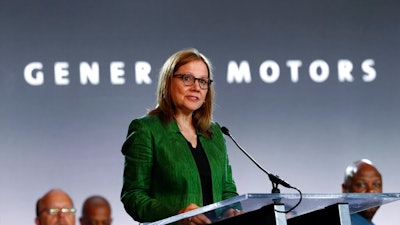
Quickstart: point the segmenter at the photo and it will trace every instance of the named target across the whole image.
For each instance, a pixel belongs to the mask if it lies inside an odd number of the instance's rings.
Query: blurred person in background
[[[344,182],[342,185],[342,193],[382,193],[382,177],[380,173],[370,160],[366,159],[362,159],[355,162],[347,167],[345,173]],[[351,214],[351,219],[352,225],[375,225],[372,221],[375,214],[379,208],[379,207],[373,207],[357,213]]]
[[[37,200],[36,207],[36,216],[35,221],[36,225],[75,225],[75,215],[76,209],[74,208],[73,201],[67,193],[60,189],[53,189],[45,193],[46,194]]]
[[[103,197],[98,195],[94,195],[87,198],[84,202],[82,207],[82,211],[80,219],[80,225],[109,225],[112,223],[111,212],[111,208],[110,204],[107,199]]]

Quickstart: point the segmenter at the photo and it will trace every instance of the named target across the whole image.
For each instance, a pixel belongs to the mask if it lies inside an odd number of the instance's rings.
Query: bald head
[[[58,224],[75,225],[75,210],[73,205],[73,201],[67,193],[60,189],[52,189],[46,193],[37,201],[36,208],[36,214],[35,223],[38,225],[54,225]]]
[[[360,193],[382,193],[382,177],[380,173],[370,160],[366,159],[362,159],[357,161],[350,165],[346,168],[344,182],[342,185],[342,191],[345,193],[351,192]]]
[[[363,159],[355,162],[351,165],[349,165],[346,169],[344,182],[342,185],[342,193],[382,193],[382,177],[380,173],[370,160]],[[369,221],[372,221],[372,219],[379,207],[374,207],[376,208],[371,208],[359,213],[361,215]]]
[[[112,220],[111,215],[111,207],[109,203],[104,197],[95,195],[97,196],[92,196],[86,199],[83,205],[82,211],[82,215],[80,219],[80,224],[83,225],[91,225],[95,224],[102,225],[107,225],[111,224]]]

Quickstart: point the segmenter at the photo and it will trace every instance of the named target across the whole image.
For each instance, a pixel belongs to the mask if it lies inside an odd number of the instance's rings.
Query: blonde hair
[[[171,97],[170,88],[174,73],[182,66],[192,61],[201,60],[206,64],[208,71],[208,78],[213,80],[212,66],[209,60],[201,53],[197,49],[192,48],[179,51],[170,56],[166,61],[162,67],[159,75],[159,79],[157,91],[157,106],[147,113],[150,115],[158,115],[163,122],[167,123],[174,120],[174,114],[176,109]],[[205,101],[200,108],[193,113],[193,125],[198,130],[206,137],[211,137],[210,127],[212,119],[212,115],[214,96],[214,89],[211,84],[208,89]]]

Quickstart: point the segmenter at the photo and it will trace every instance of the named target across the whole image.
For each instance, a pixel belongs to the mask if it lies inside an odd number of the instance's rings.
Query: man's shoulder
[[[354,225],[374,225],[374,223],[370,222],[363,217],[359,214],[357,213],[355,213],[350,215],[351,220],[351,224]]]

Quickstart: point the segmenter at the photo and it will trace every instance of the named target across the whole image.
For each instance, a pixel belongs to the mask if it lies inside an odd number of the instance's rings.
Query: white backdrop
[[[400,37],[398,3],[394,1],[337,1],[333,2],[307,1],[294,2],[258,1],[144,1],[58,1],[1,1],[0,6],[0,129],[1,225],[34,223],[36,199],[52,188],[62,188],[70,194],[78,210],[77,217],[84,199],[93,194],[101,194],[112,202],[114,224],[136,224],[125,212],[119,199],[122,182],[123,157],[120,151],[130,120],[143,115],[155,105],[155,95],[158,72],[165,59],[174,52],[189,47],[197,48],[211,59],[215,68],[216,101],[214,119],[228,128],[237,141],[266,169],[307,193],[340,193],[345,166],[361,158],[371,158],[383,175],[385,192],[400,192],[398,176],[400,115],[399,63]],[[272,188],[267,176],[260,171],[227,139],[228,149],[239,193],[269,193]],[[399,202],[383,205],[374,219],[376,224],[395,225],[400,224]],[[291,191],[281,187],[282,193]]]

